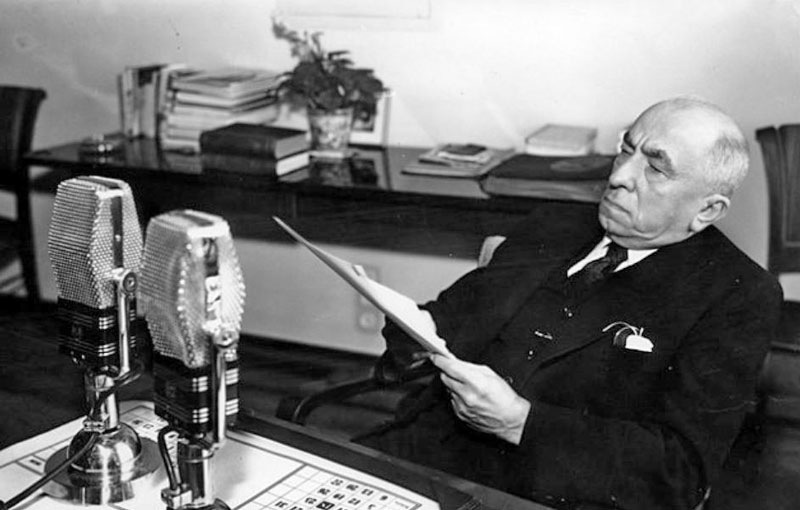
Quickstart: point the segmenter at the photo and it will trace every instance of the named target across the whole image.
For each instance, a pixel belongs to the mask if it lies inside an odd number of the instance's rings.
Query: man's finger
[[[446,372],[442,371],[440,374],[440,378],[445,386],[449,389],[451,393],[457,393],[461,391],[464,386],[462,382],[449,376]]]
[[[435,354],[431,356],[431,361],[444,373],[453,379],[463,383],[469,380],[466,363],[460,360],[453,358],[447,358],[443,356]]]

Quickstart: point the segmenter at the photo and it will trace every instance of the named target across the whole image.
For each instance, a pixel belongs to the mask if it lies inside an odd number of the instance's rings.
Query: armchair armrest
[[[373,368],[369,377],[336,385],[319,392],[303,397],[290,396],[281,399],[275,414],[279,418],[298,424],[304,425],[312,412],[322,406],[343,401],[358,395],[369,392],[392,389],[410,382],[430,375],[435,372],[435,367],[429,362],[402,367],[397,365],[389,354],[384,353],[378,360]]]

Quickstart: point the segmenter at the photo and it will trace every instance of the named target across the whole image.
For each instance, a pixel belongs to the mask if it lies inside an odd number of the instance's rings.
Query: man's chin
[[[604,195],[598,207],[598,214],[601,224],[605,225],[605,223],[616,223],[623,227],[625,227],[630,220],[627,210],[611,199],[606,195]]]
[[[598,219],[601,226],[610,237],[625,238],[630,235],[630,229],[613,218],[612,216],[605,214],[601,211],[598,216]]]
[[[602,204],[598,213],[598,218],[599,222],[603,228],[607,231],[614,230],[621,226],[618,222],[614,220],[613,216],[608,211],[604,211]]]

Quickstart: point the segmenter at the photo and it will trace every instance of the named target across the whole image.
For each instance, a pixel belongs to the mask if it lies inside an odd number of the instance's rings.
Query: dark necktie
[[[592,287],[606,278],[623,262],[628,259],[628,252],[626,248],[622,247],[612,241],[608,247],[606,254],[601,258],[591,261],[579,271],[567,279],[567,290],[569,294],[574,297],[579,296],[585,293]]]

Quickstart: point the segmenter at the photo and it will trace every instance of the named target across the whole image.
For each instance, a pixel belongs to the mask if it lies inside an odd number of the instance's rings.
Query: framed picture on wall
[[[388,137],[389,121],[391,98],[392,95],[390,90],[386,90],[381,96],[374,106],[374,108],[359,108],[354,111],[354,116],[352,130],[349,143],[359,145],[369,145],[384,146],[388,145]]]

